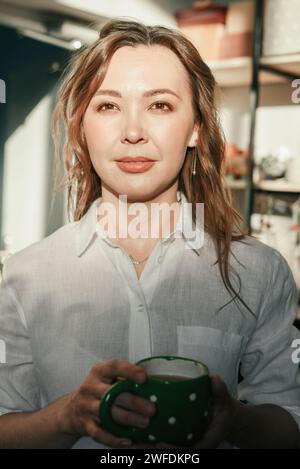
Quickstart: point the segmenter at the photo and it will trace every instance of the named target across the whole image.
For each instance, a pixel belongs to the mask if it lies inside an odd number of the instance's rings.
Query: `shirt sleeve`
[[[264,404],[275,404],[285,409],[293,416],[300,430],[300,388],[299,355],[294,347],[299,347],[300,332],[293,326],[296,316],[298,300],[297,288],[291,271],[285,259],[278,251],[273,249],[271,258],[271,274],[262,307],[259,313],[255,330],[247,345],[241,361],[241,374],[244,379],[239,385],[238,392],[239,399],[244,399],[255,405]]]
[[[0,281],[0,344],[1,348],[0,365],[0,415],[13,412],[25,412],[37,410],[39,407],[39,390],[34,371],[34,366],[24,312],[18,298],[17,293],[11,284],[13,276],[8,274],[10,258],[4,264],[2,275],[2,281]]]

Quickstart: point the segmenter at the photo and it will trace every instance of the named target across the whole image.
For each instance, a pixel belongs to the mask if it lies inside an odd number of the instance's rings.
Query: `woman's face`
[[[90,102],[83,119],[83,127],[92,163],[102,182],[102,189],[117,195],[126,194],[129,200],[142,202],[155,198],[173,186],[177,188],[178,176],[184,161],[187,146],[195,146],[197,135],[192,104],[192,97],[188,81],[188,75],[184,67],[176,55],[166,47],[156,45],[148,47],[142,45],[135,47],[125,46],[117,50],[111,60],[104,80]],[[154,160],[153,164],[137,163],[121,164],[117,161],[125,157],[130,158],[140,156]]]

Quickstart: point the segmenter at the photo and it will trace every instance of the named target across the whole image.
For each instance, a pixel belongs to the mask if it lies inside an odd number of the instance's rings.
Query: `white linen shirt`
[[[132,363],[149,356],[172,355],[187,357],[204,362],[212,373],[218,373],[225,382],[232,396],[256,404],[271,403],[285,408],[300,426],[300,386],[299,365],[292,360],[294,339],[300,338],[300,334],[293,325],[297,308],[297,290],[290,268],[279,252],[250,237],[241,242],[233,242],[230,260],[233,285],[238,286],[234,272],[239,274],[241,281],[240,294],[255,315],[250,313],[239,301],[232,301],[221,279],[211,238],[205,233],[203,246],[198,249],[186,249],[187,241],[184,236],[177,237],[183,212],[182,207],[175,231],[156,243],[139,280],[133,265],[124,249],[112,243],[97,223],[97,209],[101,202],[100,198],[93,202],[84,217],[79,221],[67,224],[46,238],[14,254],[5,262],[0,290],[0,339],[6,350],[6,363],[0,363],[0,413],[35,411],[79,387],[95,363],[115,359],[127,360]],[[109,448],[82,436],[72,448]],[[244,380],[238,384],[239,367]],[[230,447],[230,443],[224,441],[219,447]]]

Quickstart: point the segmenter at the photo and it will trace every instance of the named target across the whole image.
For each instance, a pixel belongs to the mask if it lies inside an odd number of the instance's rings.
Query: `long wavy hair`
[[[67,188],[68,212],[72,214],[75,221],[80,220],[87,211],[94,200],[101,196],[101,180],[92,165],[82,127],[83,118],[90,100],[103,81],[111,59],[116,50],[124,46],[145,46],[158,45],[166,47],[174,52],[186,69],[193,101],[193,107],[195,119],[199,126],[196,148],[187,148],[185,160],[179,175],[179,190],[183,191],[192,206],[193,219],[195,222],[196,203],[204,203],[205,211],[204,227],[214,241],[220,273],[224,284],[233,299],[237,298],[249,309],[240,296],[238,291],[233,287],[229,274],[229,259],[231,243],[245,238],[246,232],[241,229],[242,219],[233,207],[230,193],[225,181],[225,139],[220,125],[216,104],[216,83],[210,69],[204,62],[195,47],[180,31],[162,26],[147,26],[139,22],[120,19],[114,19],[105,23],[99,34],[99,38],[91,45],[75,53],[63,76],[56,107],[53,114],[52,131],[55,146],[56,162],[60,166],[60,158],[62,154],[66,172],[59,184],[56,165],[56,189]],[[191,174],[196,157],[196,175]],[[65,138],[62,148],[62,127],[63,122]]]

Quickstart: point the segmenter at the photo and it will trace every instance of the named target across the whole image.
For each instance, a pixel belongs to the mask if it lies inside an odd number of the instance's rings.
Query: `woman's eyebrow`
[[[149,90],[143,93],[142,97],[152,97],[159,94],[171,94],[178,98],[179,99],[181,99],[175,92],[170,89],[166,88],[158,88],[160,89],[155,89]],[[94,96],[99,96],[103,95],[105,96],[107,95],[122,98],[122,96],[120,92],[116,90],[108,89],[103,89],[96,92]]]

